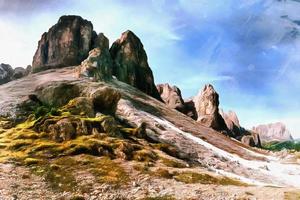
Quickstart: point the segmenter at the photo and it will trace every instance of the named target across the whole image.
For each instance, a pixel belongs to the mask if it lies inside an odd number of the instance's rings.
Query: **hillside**
[[[43,34],[34,57],[31,73],[17,79],[10,79],[0,86],[0,199],[132,199],[285,199],[299,198],[300,178],[300,162],[296,154],[275,153],[256,147],[261,143],[258,135],[246,130],[235,132],[234,126],[240,126],[237,117],[234,113],[225,114],[219,111],[219,95],[211,84],[207,84],[192,101],[184,102],[177,87],[155,86],[153,75],[142,42],[132,31],[126,31],[109,47],[109,42],[103,33],[96,34],[91,23],[78,16],[62,16],[50,30]],[[173,91],[163,92],[164,88]]]

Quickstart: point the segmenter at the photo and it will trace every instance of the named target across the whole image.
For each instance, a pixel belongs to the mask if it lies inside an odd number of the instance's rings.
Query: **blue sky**
[[[295,0],[170,0],[82,0],[53,0],[49,1],[31,0],[24,1],[18,0],[0,0],[0,62],[8,63],[16,67],[30,64],[38,42],[42,33],[48,30],[51,25],[55,24],[60,16],[66,14],[76,14],[93,22],[96,32],[104,32],[109,39],[111,43],[119,37],[121,33],[128,29],[134,31],[141,39],[148,54],[149,62],[154,73],[156,83],[168,82],[180,87],[185,98],[196,95],[205,83],[212,83],[220,95],[221,106],[225,111],[232,110],[236,111],[243,126],[250,128],[257,124],[281,121],[287,124],[295,137],[300,137],[300,118],[299,114],[300,104],[300,20],[300,3]]]

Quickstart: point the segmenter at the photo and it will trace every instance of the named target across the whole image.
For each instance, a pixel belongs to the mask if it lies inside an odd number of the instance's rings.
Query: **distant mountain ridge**
[[[281,122],[276,122],[278,123],[272,123],[263,125],[259,125],[251,129],[259,134],[262,141],[263,142],[282,141],[292,141],[294,140],[290,132],[287,128],[286,125]]]

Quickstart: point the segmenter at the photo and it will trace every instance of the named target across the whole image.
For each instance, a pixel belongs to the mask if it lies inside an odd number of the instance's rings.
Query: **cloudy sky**
[[[31,64],[36,47],[42,33],[48,30],[51,25],[55,24],[61,15],[70,14],[80,15],[84,18],[93,22],[96,32],[104,32],[111,42],[117,39],[121,33],[129,29],[135,32],[142,40],[148,55],[150,65],[154,72],[156,83],[168,82],[181,88],[184,97],[195,96],[205,83],[212,83],[220,95],[221,106],[225,111],[234,110],[238,115],[242,125],[248,128],[258,124],[281,121],[287,124],[294,136],[300,138],[300,26],[300,0],[155,0],[42,0],[0,0],[0,62],[8,63],[15,67]]]

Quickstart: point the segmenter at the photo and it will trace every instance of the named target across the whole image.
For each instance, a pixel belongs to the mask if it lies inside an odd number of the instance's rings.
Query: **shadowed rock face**
[[[168,83],[164,83],[166,84],[159,84],[157,85],[157,89],[160,95],[160,96],[167,106],[173,109],[175,109],[182,112],[184,111],[184,106],[185,108],[184,102],[182,98],[180,89],[178,87],[174,86],[171,87]]]
[[[157,99],[161,100],[160,96],[158,92],[154,83],[153,73],[148,64],[146,52],[145,51],[143,45],[138,37],[131,31],[127,31],[122,34],[121,38],[114,42],[110,50],[111,55],[114,62],[113,75],[117,77],[119,81],[121,81],[131,85],[135,87],[149,95]]]
[[[12,76],[14,72],[14,71],[10,65],[6,64],[1,64],[0,67],[0,85],[6,83],[10,81]]]
[[[253,131],[258,133],[260,137],[262,142],[281,141],[289,141],[293,140],[293,136],[292,138],[291,134],[284,124],[280,122],[276,123],[274,123],[263,125],[258,125],[260,126],[253,127]]]
[[[203,125],[207,127],[210,127],[216,130],[221,131],[228,131],[228,129],[224,120],[220,114],[219,113],[219,96],[217,92],[214,89],[212,85],[208,84],[207,86],[206,84],[202,91],[201,90],[197,96],[196,96],[194,100],[197,113],[198,117],[197,121]]]
[[[226,113],[221,109],[220,108],[220,113],[223,118],[225,121],[227,127],[233,134],[235,138],[239,138],[243,133],[243,129],[240,125],[239,120],[235,112],[234,111],[230,111],[227,113]]]
[[[34,72],[39,71],[51,68],[55,68],[76,65],[80,64],[87,56],[92,47],[92,43],[93,27],[92,23],[77,16],[63,16],[59,19],[58,23],[51,27],[48,32],[44,33],[41,39],[38,44],[38,48],[34,56],[32,66]]]

